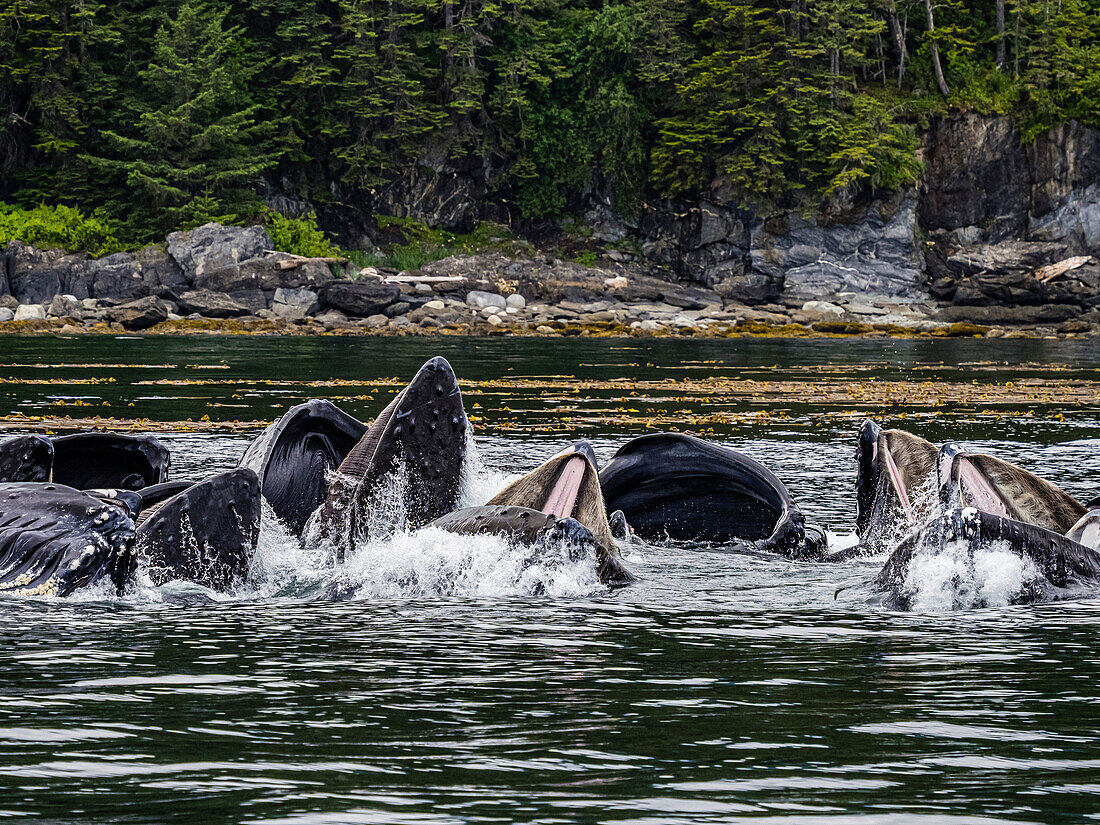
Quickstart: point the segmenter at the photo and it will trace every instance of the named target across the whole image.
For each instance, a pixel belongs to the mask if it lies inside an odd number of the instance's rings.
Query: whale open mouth
[[[556,516],[560,518],[572,517],[584,478],[587,467],[587,460],[581,455],[577,454],[567,459],[560,471],[552,489],[540,509],[542,513]]]
[[[904,479],[891,454],[890,449],[885,449],[882,454],[889,478],[900,503],[902,509],[907,519],[911,523],[915,522],[915,516]]]
[[[964,504],[992,514],[1008,518],[1016,518],[1016,514],[1010,511],[1003,496],[994,483],[984,475],[976,465],[963,454],[955,458],[954,472],[961,487],[966,494]]]

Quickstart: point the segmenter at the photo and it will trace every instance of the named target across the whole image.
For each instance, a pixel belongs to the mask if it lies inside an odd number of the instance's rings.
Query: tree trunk
[[[1005,0],[997,0],[996,5],[996,29],[997,33],[996,60],[997,67],[999,71],[1004,71],[1006,61],[1005,42]]]
[[[891,35],[898,54],[898,89],[901,90],[905,69],[907,50],[905,39],[905,32],[899,20],[895,3],[891,0],[888,10],[888,19]]]
[[[939,53],[938,45],[934,38],[934,21],[931,0],[925,0],[925,6],[926,10],[928,31],[930,39],[932,62],[939,89],[942,95],[947,96],[949,91],[942,69]]]
[[[1017,3],[1016,8],[1014,40],[1014,77],[1019,78],[1019,54],[1020,32],[1020,23],[1022,11],[1021,4]]]

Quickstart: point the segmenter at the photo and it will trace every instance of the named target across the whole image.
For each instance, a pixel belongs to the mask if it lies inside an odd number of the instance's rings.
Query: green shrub
[[[15,239],[39,248],[61,248],[71,251],[86,251],[96,257],[119,251],[122,247],[105,221],[97,217],[87,216],[76,209],[64,206],[49,206],[41,205],[29,210],[0,203],[0,247]]]
[[[273,211],[266,211],[265,216],[265,224],[276,250],[306,257],[340,257],[342,253],[338,246],[331,242],[317,224],[315,213],[310,213],[300,218],[289,217]]]
[[[372,266],[407,271],[419,269],[426,264],[455,255],[468,254],[494,250],[509,254],[527,248],[527,243],[515,239],[508,228],[496,223],[480,223],[470,234],[462,234],[442,229],[434,229],[415,219],[382,215],[375,215],[376,222],[385,235],[391,239],[370,252],[352,251],[345,253],[353,263],[361,267]]]

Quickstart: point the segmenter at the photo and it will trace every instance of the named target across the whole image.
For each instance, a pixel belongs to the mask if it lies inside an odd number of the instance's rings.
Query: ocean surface
[[[876,556],[838,565],[800,563],[689,546],[635,548],[625,560],[640,581],[617,591],[600,587],[588,565],[551,560],[539,567],[499,540],[407,532],[359,548],[341,569],[267,520],[248,585],[231,595],[180,584],[138,586],[121,598],[99,587],[67,600],[0,598],[0,817],[64,823],[691,823],[1075,823],[1100,820],[1100,595],[1083,590],[1064,602],[1010,605],[1015,575],[998,566],[961,572],[950,561],[915,572],[916,611],[890,612],[870,583],[884,559]],[[326,397],[369,421],[432,354],[448,357],[460,377],[477,444],[462,495],[478,503],[579,436],[591,439],[602,462],[635,435],[665,428],[692,432],[747,452],[778,474],[810,520],[827,527],[834,547],[853,541],[856,427],[867,416],[939,441],[955,439],[1020,464],[1086,501],[1100,493],[1100,348],[1088,343],[1032,341],[385,339],[20,337],[0,339],[0,433],[61,432],[94,424],[157,434],[172,449],[172,477],[197,478],[234,465],[261,425],[307,397]],[[353,585],[353,601],[317,602],[316,585],[337,575]],[[980,607],[957,603],[959,587],[983,594]]]

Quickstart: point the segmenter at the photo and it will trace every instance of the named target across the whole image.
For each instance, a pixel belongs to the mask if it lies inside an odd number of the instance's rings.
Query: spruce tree
[[[155,237],[173,229],[194,226],[209,220],[240,221],[256,215],[260,205],[257,190],[259,175],[276,161],[270,150],[270,125],[257,121],[258,105],[248,100],[248,80],[261,66],[245,61],[239,29],[223,27],[225,12],[209,8],[199,0],[183,0],[177,15],[155,33],[151,63],[138,73],[139,85],[129,107],[130,115],[121,129],[103,131],[104,152],[85,157],[93,169],[102,171],[115,186],[108,207],[122,217],[131,235]]]

